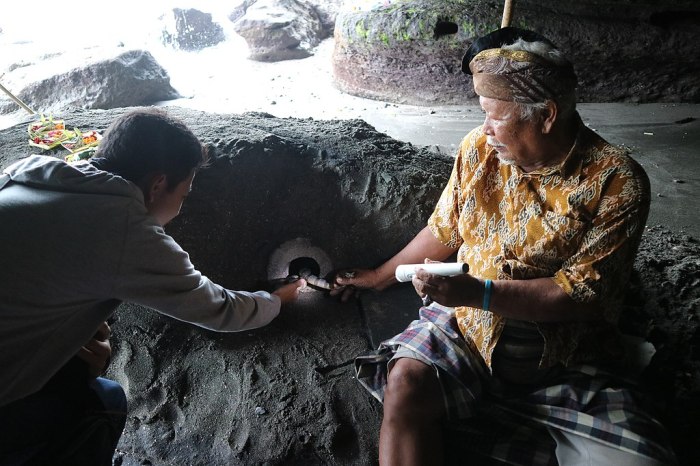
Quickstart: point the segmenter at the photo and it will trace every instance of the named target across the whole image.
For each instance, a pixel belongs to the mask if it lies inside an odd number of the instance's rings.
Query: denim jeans
[[[126,397],[120,385],[107,379],[89,377],[83,362],[74,358],[55,375],[40,391],[0,408],[0,466],[27,465],[111,465],[113,454],[126,422]]]

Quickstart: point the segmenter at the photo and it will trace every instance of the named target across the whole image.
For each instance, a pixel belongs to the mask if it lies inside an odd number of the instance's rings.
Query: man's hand
[[[291,283],[283,285],[271,294],[277,295],[281,299],[282,305],[289,303],[297,299],[299,295],[301,289],[306,286],[307,282],[303,279],[299,279]]]
[[[332,287],[330,292],[331,296],[340,296],[341,301],[345,302],[355,295],[359,289],[371,289],[380,290],[379,281],[379,277],[375,270],[369,269],[344,269],[336,273],[332,281]]]
[[[111,333],[110,327],[104,321],[98,328],[93,338],[89,341],[78,351],[77,356],[87,363],[90,375],[95,378],[101,376],[108,367],[111,356],[111,346],[109,340]]]
[[[431,274],[422,269],[418,268],[416,274],[412,280],[412,283],[418,295],[426,302],[430,300],[448,307],[466,306],[475,307],[480,307],[482,302],[484,285],[482,281],[468,274],[447,277]],[[427,296],[429,300],[424,300]]]

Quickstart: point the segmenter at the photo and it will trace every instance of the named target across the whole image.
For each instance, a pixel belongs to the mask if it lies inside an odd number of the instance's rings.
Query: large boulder
[[[334,32],[336,18],[339,12],[346,2],[346,0],[316,0],[310,6],[315,9],[321,22],[323,38],[332,36]],[[248,8],[258,0],[243,0],[233,8],[228,17],[231,22],[235,22],[243,16],[244,16]]]
[[[541,32],[559,46],[574,63],[579,79],[579,100],[584,101],[630,101],[634,102],[677,101],[700,102],[700,50],[696,45],[700,27],[700,5],[687,0],[674,0],[662,3],[631,0],[602,1],[594,0],[548,2],[541,0],[516,1],[511,25]],[[415,0],[388,4],[380,3],[368,10],[341,11],[336,21],[333,67],[336,84],[345,92],[367,98],[419,105],[464,104],[475,98],[470,77],[461,73],[461,59],[465,50],[475,38],[499,28],[502,15],[502,4],[475,0]]]
[[[35,111],[44,113],[58,112],[70,107],[90,109],[106,109],[150,104],[179,97],[178,93],[170,84],[170,79],[168,74],[149,52],[141,50],[131,50],[119,54],[113,58],[98,61],[32,81],[25,85],[18,94],[19,98]],[[16,110],[16,105],[8,99],[2,99],[0,103],[0,113],[9,113]],[[13,82],[18,85],[23,77],[28,77],[32,75],[20,75]],[[21,72],[24,68],[19,68],[14,71]]]
[[[212,21],[212,15],[192,8],[186,9],[174,8],[172,11],[172,17],[174,24],[170,25],[163,33],[163,43],[170,44],[179,49],[189,51],[194,51],[215,45],[225,40],[225,35],[222,27],[218,24]]]
[[[271,62],[284,60],[305,58],[313,54],[312,49],[317,46],[324,37],[323,23],[317,11],[311,4],[301,0],[259,0],[247,7],[244,15],[234,23],[234,30],[247,41],[250,51],[249,58],[260,61]]]

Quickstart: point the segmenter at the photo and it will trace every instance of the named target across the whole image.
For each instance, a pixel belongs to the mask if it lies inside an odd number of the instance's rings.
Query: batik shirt
[[[526,173],[517,166],[500,163],[493,148],[487,144],[482,128],[478,127],[469,133],[461,143],[450,178],[427,225],[439,241],[458,250],[458,260],[469,264],[471,274],[482,279],[515,280],[549,277],[576,302],[595,303],[602,309],[603,319],[590,322],[536,323],[545,341],[540,367],[549,367],[557,363],[565,365],[621,356],[621,346],[615,329],[620,312],[620,305],[647,217],[650,199],[648,178],[642,168],[622,149],[611,145],[579,122],[579,131],[574,145],[564,161],[554,166]],[[489,368],[493,351],[506,320],[494,313],[471,307],[457,307],[455,312],[462,335],[482,356]]]

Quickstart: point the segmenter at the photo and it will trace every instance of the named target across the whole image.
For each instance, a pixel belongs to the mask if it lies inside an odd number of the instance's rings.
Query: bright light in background
[[[84,65],[85,61],[112,57],[121,52],[134,49],[148,50],[171,76],[171,84],[185,97],[193,97],[198,89],[209,92],[211,76],[228,76],[226,87],[235,87],[244,75],[231,72],[245,67],[248,48],[244,40],[233,31],[233,25],[228,18],[236,3],[231,6],[214,0],[181,2],[161,0],[124,0],[116,2],[94,2],[79,8],[69,8],[67,3],[39,0],[32,2],[31,8],[19,7],[16,1],[3,5],[0,15],[0,74],[18,68],[16,73],[8,73],[2,80],[18,92],[29,82]],[[227,39],[221,44],[195,52],[181,51],[162,44],[163,31],[174,23],[172,13],[173,8],[193,8],[212,14],[212,20],[222,26]],[[241,85],[256,84],[241,81]],[[237,62],[245,65],[234,66]]]
[[[233,24],[227,17],[244,0],[235,0],[230,3],[212,0],[191,0],[178,2],[162,0],[125,0],[117,2],[94,2],[75,8],[66,3],[44,0],[31,1],[31,8],[14,0],[2,4],[0,15],[0,82],[17,95],[27,84],[102,59],[111,58],[124,51],[138,49],[148,50],[169,75],[171,84],[184,98],[163,103],[219,113],[240,113],[248,111],[264,111],[280,117],[347,118],[360,118],[368,109],[383,110],[386,104],[344,94],[334,87],[331,66],[334,43],[332,38],[324,40],[314,51],[314,55],[305,59],[265,63],[248,59],[248,47],[244,39],[234,32]],[[173,8],[192,8],[212,14],[212,20],[223,27],[226,39],[223,43],[194,52],[179,50],[162,44],[162,34],[171,18]],[[380,0],[345,1],[344,8],[363,9],[391,2]],[[12,126],[26,116],[20,112],[10,115],[0,115],[0,127]]]
[[[153,28],[164,14],[171,13],[173,8],[194,8],[213,14],[214,20],[226,26],[223,21],[233,8],[213,0],[192,0],[188,2],[176,2],[164,0],[140,0],[100,1],[81,3],[34,0],[27,2],[14,1],[3,3],[0,23],[3,33],[0,37],[4,44],[10,41],[28,41],[43,45],[69,47],[82,47],[86,45],[113,45],[121,41],[128,46],[147,43],[159,38],[161,30]]]

